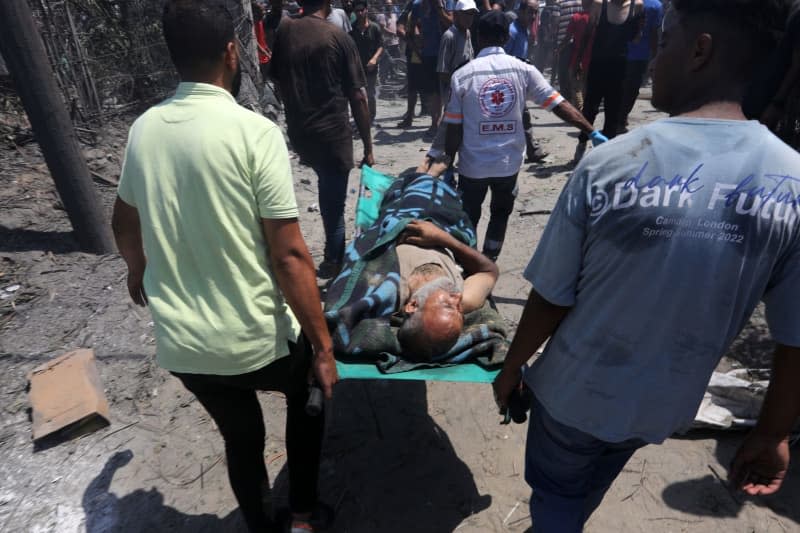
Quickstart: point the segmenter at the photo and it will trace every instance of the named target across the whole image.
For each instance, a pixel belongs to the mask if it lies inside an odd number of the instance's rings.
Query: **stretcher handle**
[[[305,407],[305,411],[307,415],[314,417],[318,416],[322,413],[324,404],[324,397],[321,389],[316,382],[309,385],[309,396]]]

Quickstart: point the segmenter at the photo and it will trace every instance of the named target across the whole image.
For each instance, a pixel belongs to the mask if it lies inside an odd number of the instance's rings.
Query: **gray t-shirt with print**
[[[800,347],[800,156],[757,122],[672,118],[641,127],[592,151],[575,170],[560,197],[525,276],[541,296],[553,304],[571,307],[541,356],[524,377],[540,401],[556,420],[611,443],[637,438],[656,443],[692,422],[712,372],[761,299],[766,303],[766,319],[775,342]]]

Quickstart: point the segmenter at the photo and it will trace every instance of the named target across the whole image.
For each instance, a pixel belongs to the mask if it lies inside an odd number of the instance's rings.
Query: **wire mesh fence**
[[[139,112],[171,93],[179,82],[162,36],[161,21],[164,0],[27,0],[33,12],[53,70],[74,124],[101,123],[116,115]],[[239,102],[255,110],[260,110],[261,83],[257,59],[250,0],[223,0],[234,18],[240,46],[243,79]],[[18,123],[24,115],[5,66],[0,57],[0,123]],[[787,107],[787,115],[777,131],[783,139],[796,148],[800,148],[800,98],[794,98]],[[402,92],[404,79],[385,80],[381,92],[387,95]],[[383,9],[381,1],[371,2],[374,12]]]
[[[170,94],[176,87],[178,80],[162,35],[161,20],[164,0],[28,0],[34,15],[52,67],[74,123],[102,122],[112,116],[141,110]],[[243,85],[240,102],[254,108],[258,106],[257,87],[259,83],[250,0],[224,0],[234,19],[242,53]],[[9,113],[19,110],[11,81],[0,65],[0,113]]]

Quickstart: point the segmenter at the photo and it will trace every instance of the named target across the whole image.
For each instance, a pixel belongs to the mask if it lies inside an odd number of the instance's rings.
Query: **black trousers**
[[[625,77],[623,87],[623,98],[619,123],[620,127],[624,127],[639,95],[650,61],[645,60],[641,61],[627,61]]]
[[[365,71],[366,86],[368,101],[368,107],[370,115],[370,120],[371,122],[375,120],[377,107],[376,98],[376,89],[378,81],[378,70],[377,69],[370,71]]]
[[[174,373],[197,398],[217,424],[224,440],[229,479],[235,496],[250,530],[262,532],[271,527],[264,501],[269,493],[268,475],[264,461],[265,429],[261,408],[255,391],[277,391],[286,394],[287,416],[285,432],[289,478],[289,496],[291,511],[298,513],[311,512],[317,503],[317,486],[324,422],[323,416],[311,417],[304,412],[308,396],[308,375],[311,359],[311,347],[302,334],[297,344],[289,343],[291,354],[261,369],[245,374],[232,376]]]
[[[487,193],[491,189],[490,218],[484,239],[483,254],[493,260],[497,259],[501,252],[509,218],[513,210],[515,199],[517,195],[517,174],[507,177],[495,177],[475,179],[459,175],[458,189],[461,193],[461,198],[464,209],[477,231],[478,224],[481,214],[481,207]]]
[[[584,101],[583,114],[587,121],[593,124],[599,110],[601,102],[603,102],[605,115],[602,133],[610,139],[615,137],[621,128],[619,123],[623,98],[623,89],[625,81],[626,59],[622,58],[593,58],[590,64]],[[588,141],[588,135],[582,132],[579,138],[582,142]]]
[[[561,95],[568,101],[574,105],[574,92],[575,90],[572,86],[569,68],[572,51],[572,47],[570,46],[562,50],[559,55],[558,70],[558,82]]]

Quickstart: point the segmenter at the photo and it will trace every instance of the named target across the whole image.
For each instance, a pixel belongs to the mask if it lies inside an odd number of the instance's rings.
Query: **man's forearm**
[[[554,305],[542,298],[536,291],[532,289],[516,330],[515,336],[505,358],[504,369],[508,371],[516,371],[525,364],[545,341],[552,336],[563,319],[569,311],[570,307],[562,307]]]
[[[496,264],[475,249],[470,247],[448,233],[446,239],[441,245],[451,251],[456,261],[464,270],[464,275],[467,276],[482,272],[492,274],[497,278],[498,272]]]
[[[329,352],[332,356],[332,344],[322,310],[319,290],[316,283],[316,278],[313,260],[306,249],[295,247],[278,257],[271,255],[271,263],[278,286],[301,326],[304,332],[317,352]]]
[[[789,96],[792,90],[800,80],[800,52],[796,53],[793,61],[786,73],[782,82],[778,90],[773,98],[773,101],[779,102],[782,107]]]
[[[463,139],[463,124],[453,124],[447,123],[446,127],[445,146],[445,153],[450,157],[450,161],[454,163],[455,158]]]
[[[440,6],[438,9],[438,13],[441,24],[449,26],[453,23],[453,18],[451,14],[445,10],[444,6]]]
[[[352,113],[360,136],[363,144],[365,153],[372,153],[372,143],[370,127],[370,116],[366,92],[362,87],[353,93],[350,98],[350,104]]]
[[[143,250],[141,235],[126,231],[119,233],[115,231],[114,235],[116,244],[120,254],[124,260],[128,268],[131,273],[143,273],[146,266],[146,257]]]
[[[771,378],[769,386],[755,432],[763,436],[780,440],[787,437],[800,416],[800,389],[797,385],[797,379],[800,374],[800,348],[778,345],[775,352]]]
[[[580,111],[579,111],[567,101],[565,100],[552,110],[553,113],[564,121],[574,126],[586,134],[590,134],[594,131],[594,127],[585,118]]]
[[[379,47],[375,54],[374,54],[370,60],[372,62],[373,62],[377,63],[382,54],[384,50],[384,48],[383,47]]]
[[[114,207],[112,217],[112,229],[117,247],[120,254],[123,258],[130,272],[142,274],[145,270],[146,260],[141,232],[141,227],[137,210],[117,198]]]

